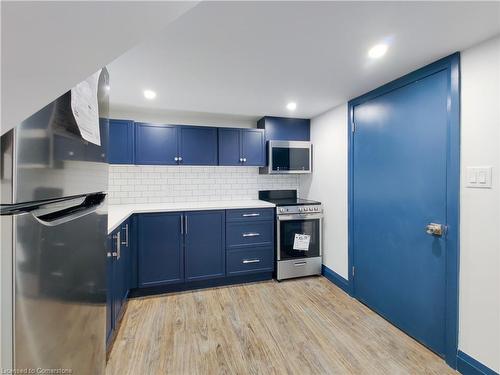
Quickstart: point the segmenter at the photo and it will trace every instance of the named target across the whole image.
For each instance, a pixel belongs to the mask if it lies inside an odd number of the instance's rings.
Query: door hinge
[[[352,266],[352,274],[353,278],[355,274],[355,268],[356,267]]]

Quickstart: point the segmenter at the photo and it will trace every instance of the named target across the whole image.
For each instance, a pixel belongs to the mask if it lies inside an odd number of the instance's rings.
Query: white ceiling
[[[263,115],[292,116],[309,118],[439,58],[460,50],[500,33],[500,2],[461,2],[203,2],[171,24],[167,29],[129,51],[109,65],[111,81],[111,98],[113,107],[202,112],[221,113],[259,117]],[[378,61],[370,61],[367,56],[368,48],[382,41],[388,41],[391,45],[387,55]],[[152,101],[145,100],[142,93],[145,88],[156,90],[157,98]],[[284,108],[288,101],[296,101],[299,106],[292,115]]]
[[[197,2],[98,1],[35,1],[1,1],[1,134],[5,132],[123,53],[143,40],[146,36],[163,28],[182,14],[195,6]]]

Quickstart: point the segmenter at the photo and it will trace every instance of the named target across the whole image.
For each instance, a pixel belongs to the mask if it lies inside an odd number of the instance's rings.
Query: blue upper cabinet
[[[241,129],[225,128],[219,128],[218,132],[219,142],[219,165],[233,166],[234,165],[241,165],[240,130]]]
[[[173,165],[178,164],[178,126],[164,125],[157,125],[142,123],[135,123],[135,164],[166,165]]]
[[[225,211],[200,211],[196,212],[185,212],[185,263],[186,281],[190,281],[221,277],[225,277]]]
[[[264,131],[260,129],[253,129],[243,128],[239,129],[233,128],[219,128],[219,165],[236,165],[259,166],[265,166],[265,146]]]
[[[178,126],[179,140],[179,144],[178,148],[179,152],[178,157],[178,163],[182,165],[217,165],[218,156],[217,153],[217,128],[212,127]]]
[[[310,141],[310,119],[288,118],[266,116],[259,120],[257,126],[260,129],[265,129],[265,141],[273,140],[296,141]]]
[[[241,152],[243,160],[243,165],[250,166],[265,166],[265,145],[264,132],[260,129],[241,129]]]
[[[109,122],[109,133],[108,154],[109,164],[134,164],[134,140],[135,136],[134,131],[134,122],[130,120],[117,120],[111,119]]]
[[[137,222],[138,227],[137,231],[138,237],[138,281],[139,287],[144,287],[181,282],[184,280],[184,265],[182,213],[160,213],[156,214],[144,214],[138,215]]]

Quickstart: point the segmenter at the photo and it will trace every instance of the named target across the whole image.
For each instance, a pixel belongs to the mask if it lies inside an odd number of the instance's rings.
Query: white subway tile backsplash
[[[258,190],[281,189],[299,189],[299,177],[295,175],[260,175],[257,167],[235,167],[213,166],[208,167],[174,166],[132,166],[110,165],[109,176],[109,204],[152,203],[233,200],[258,199]]]

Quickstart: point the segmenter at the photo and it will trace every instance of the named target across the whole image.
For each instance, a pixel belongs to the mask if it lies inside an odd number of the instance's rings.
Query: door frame
[[[460,54],[457,52],[399,78],[348,102],[348,274],[349,294],[356,299],[356,293],[354,271],[354,253],[355,249],[354,238],[354,166],[353,162],[354,154],[354,107],[372,99],[390,92],[441,71],[446,71],[448,78],[448,97],[447,120],[448,132],[447,136],[446,185],[446,215],[447,219],[446,242],[446,268],[445,272],[446,282],[445,321],[445,349],[444,358],[449,366],[456,369],[458,345],[458,301],[459,269],[459,235],[460,183]]]

